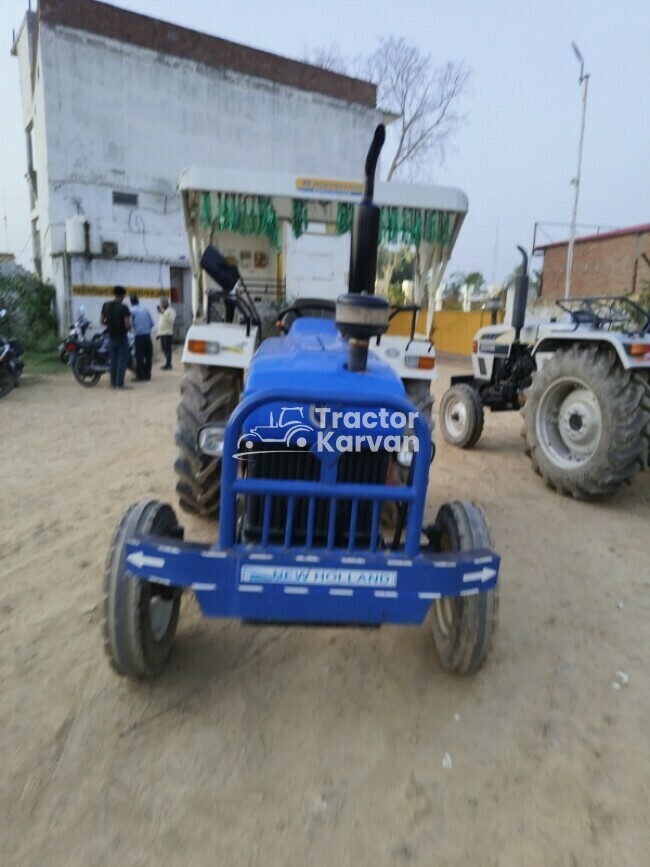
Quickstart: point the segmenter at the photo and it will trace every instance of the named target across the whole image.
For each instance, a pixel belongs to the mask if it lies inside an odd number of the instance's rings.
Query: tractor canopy
[[[193,312],[197,321],[205,314],[205,295],[211,279],[198,267],[202,252],[210,244],[217,246],[239,268],[249,287],[281,298],[311,297],[335,299],[347,290],[347,271],[349,264],[349,247],[344,246],[351,229],[354,205],[361,201],[363,186],[360,181],[297,176],[286,174],[189,167],[181,173],[179,184],[193,276]],[[443,275],[468,208],[467,196],[458,189],[392,182],[376,184],[374,199],[380,210],[380,243],[388,246],[407,245],[416,248],[416,262],[412,302],[421,305],[427,293],[432,300]],[[434,313],[431,299],[430,316]]]

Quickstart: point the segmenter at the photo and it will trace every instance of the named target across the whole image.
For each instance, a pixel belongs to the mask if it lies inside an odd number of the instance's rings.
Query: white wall
[[[335,177],[358,177],[378,115],[373,109],[184,60],[79,31],[43,24],[40,28],[38,79],[33,99],[35,162],[38,175],[40,222],[44,277],[55,282],[61,313],[65,271],[59,260],[65,248],[65,220],[81,212],[91,224],[91,252],[98,255],[105,240],[118,243],[118,260],[148,262],[147,281],[154,280],[158,263],[181,264],[188,254],[175,187],[181,170],[190,164]],[[97,285],[99,273],[107,284],[151,285],[135,275],[125,278],[119,262],[108,259],[103,266],[77,258],[72,281]],[[139,193],[138,208],[113,204],[112,191]],[[21,74],[26,68],[26,38],[18,46]],[[169,288],[168,270],[160,288]]]
[[[112,297],[112,286],[119,285],[148,289],[156,292],[156,296],[151,298],[140,297],[140,305],[148,308],[156,321],[157,315],[156,310],[163,293],[157,294],[159,290],[169,290],[169,267],[163,263],[141,262],[129,260],[117,261],[102,259],[91,259],[88,263],[81,257],[74,256],[71,260],[72,285],[106,286],[108,295],[103,296],[74,294],[72,302],[72,313],[76,317],[80,304],[84,305],[86,317],[97,326],[103,304]],[[130,303],[127,295],[126,302]]]
[[[377,116],[373,110],[172,57],[65,28],[40,27],[48,115],[56,113],[56,121],[48,124],[48,164],[52,188],[51,223],[60,226],[78,208],[90,217],[96,241],[117,240],[122,256],[179,258],[188,254],[181,224],[180,203],[173,192],[181,170],[189,164],[210,165],[266,171],[289,171],[304,174],[319,172],[336,177],[358,176]],[[112,205],[112,190],[140,191],[139,208],[133,213],[129,207]]]
[[[347,292],[350,254],[350,233],[343,236],[334,236],[323,232],[324,226],[309,226],[309,231],[298,239],[294,238],[289,226],[285,226],[286,274],[287,298],[292,299],[299,297],[336,300],[340,294]]]

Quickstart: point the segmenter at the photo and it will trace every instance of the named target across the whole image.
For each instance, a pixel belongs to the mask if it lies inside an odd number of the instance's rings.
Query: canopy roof
[[[179,181],[179,191],[216,192],[280,198],[349,203],[353,204],[361,199],[362,183],[357,179],[333,179],[321,176],[245,171],[216,168],[188,167],[181,174]],[[390,182],[375,184],[374,202],[380,206],[391,207],[420,208],[435,211],[451,212],[464,215],[468,209],[468,200],[463,192],[455,188]]]
[[[200,254],[207,244],[215,243],[220,233],[227,230],[242,234],[266,237],[273,249],[281,248],[280,221],[288,221],[296,239],[306,232],[310,223],[330,224],[338,236],[350,232],[353,216],[353,205],[361,200],[363,187],[359,180],[346,180],[278,173],[267,173],[211,168],[190,167],[182,171],[179,182],[193,273],[193,306],[195,313],[202,308],[202,276],[199,266]],[[381,210],[379,234],[381,244],[409,244],[417,249],[414,279],[414,299],[418,304],[424,300],[425,286],[429,286],[428,334],[433,314],[433,299],[443,275],[468,208],[468,200],[463,192],[455,188],[398,183],[375,183],[374,200]]]

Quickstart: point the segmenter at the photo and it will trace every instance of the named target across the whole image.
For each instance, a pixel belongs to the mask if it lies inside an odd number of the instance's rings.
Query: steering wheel
[[[282,333],[288,334],[290,327],[296,319],[306,317],[310,315],[310,311],[317,311],[326,314],[323,318],[334,318],[336,311],[336,303],[330,300],[302,298],[304,299],[298,299],[289,306],[283,309],[279,312],[276,324]]]

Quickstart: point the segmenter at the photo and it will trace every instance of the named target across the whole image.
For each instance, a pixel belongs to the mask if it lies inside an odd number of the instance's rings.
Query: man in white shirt
[[[174,325],[176,314],[174,310],[169,304],[169,300],[165,298],[161,301],[161,305],[157,308],[160,315],[157,332],[157,336],[160,338],[162,350],[165,356],[165,364],[161,370],[172,370],[172,352]]]

